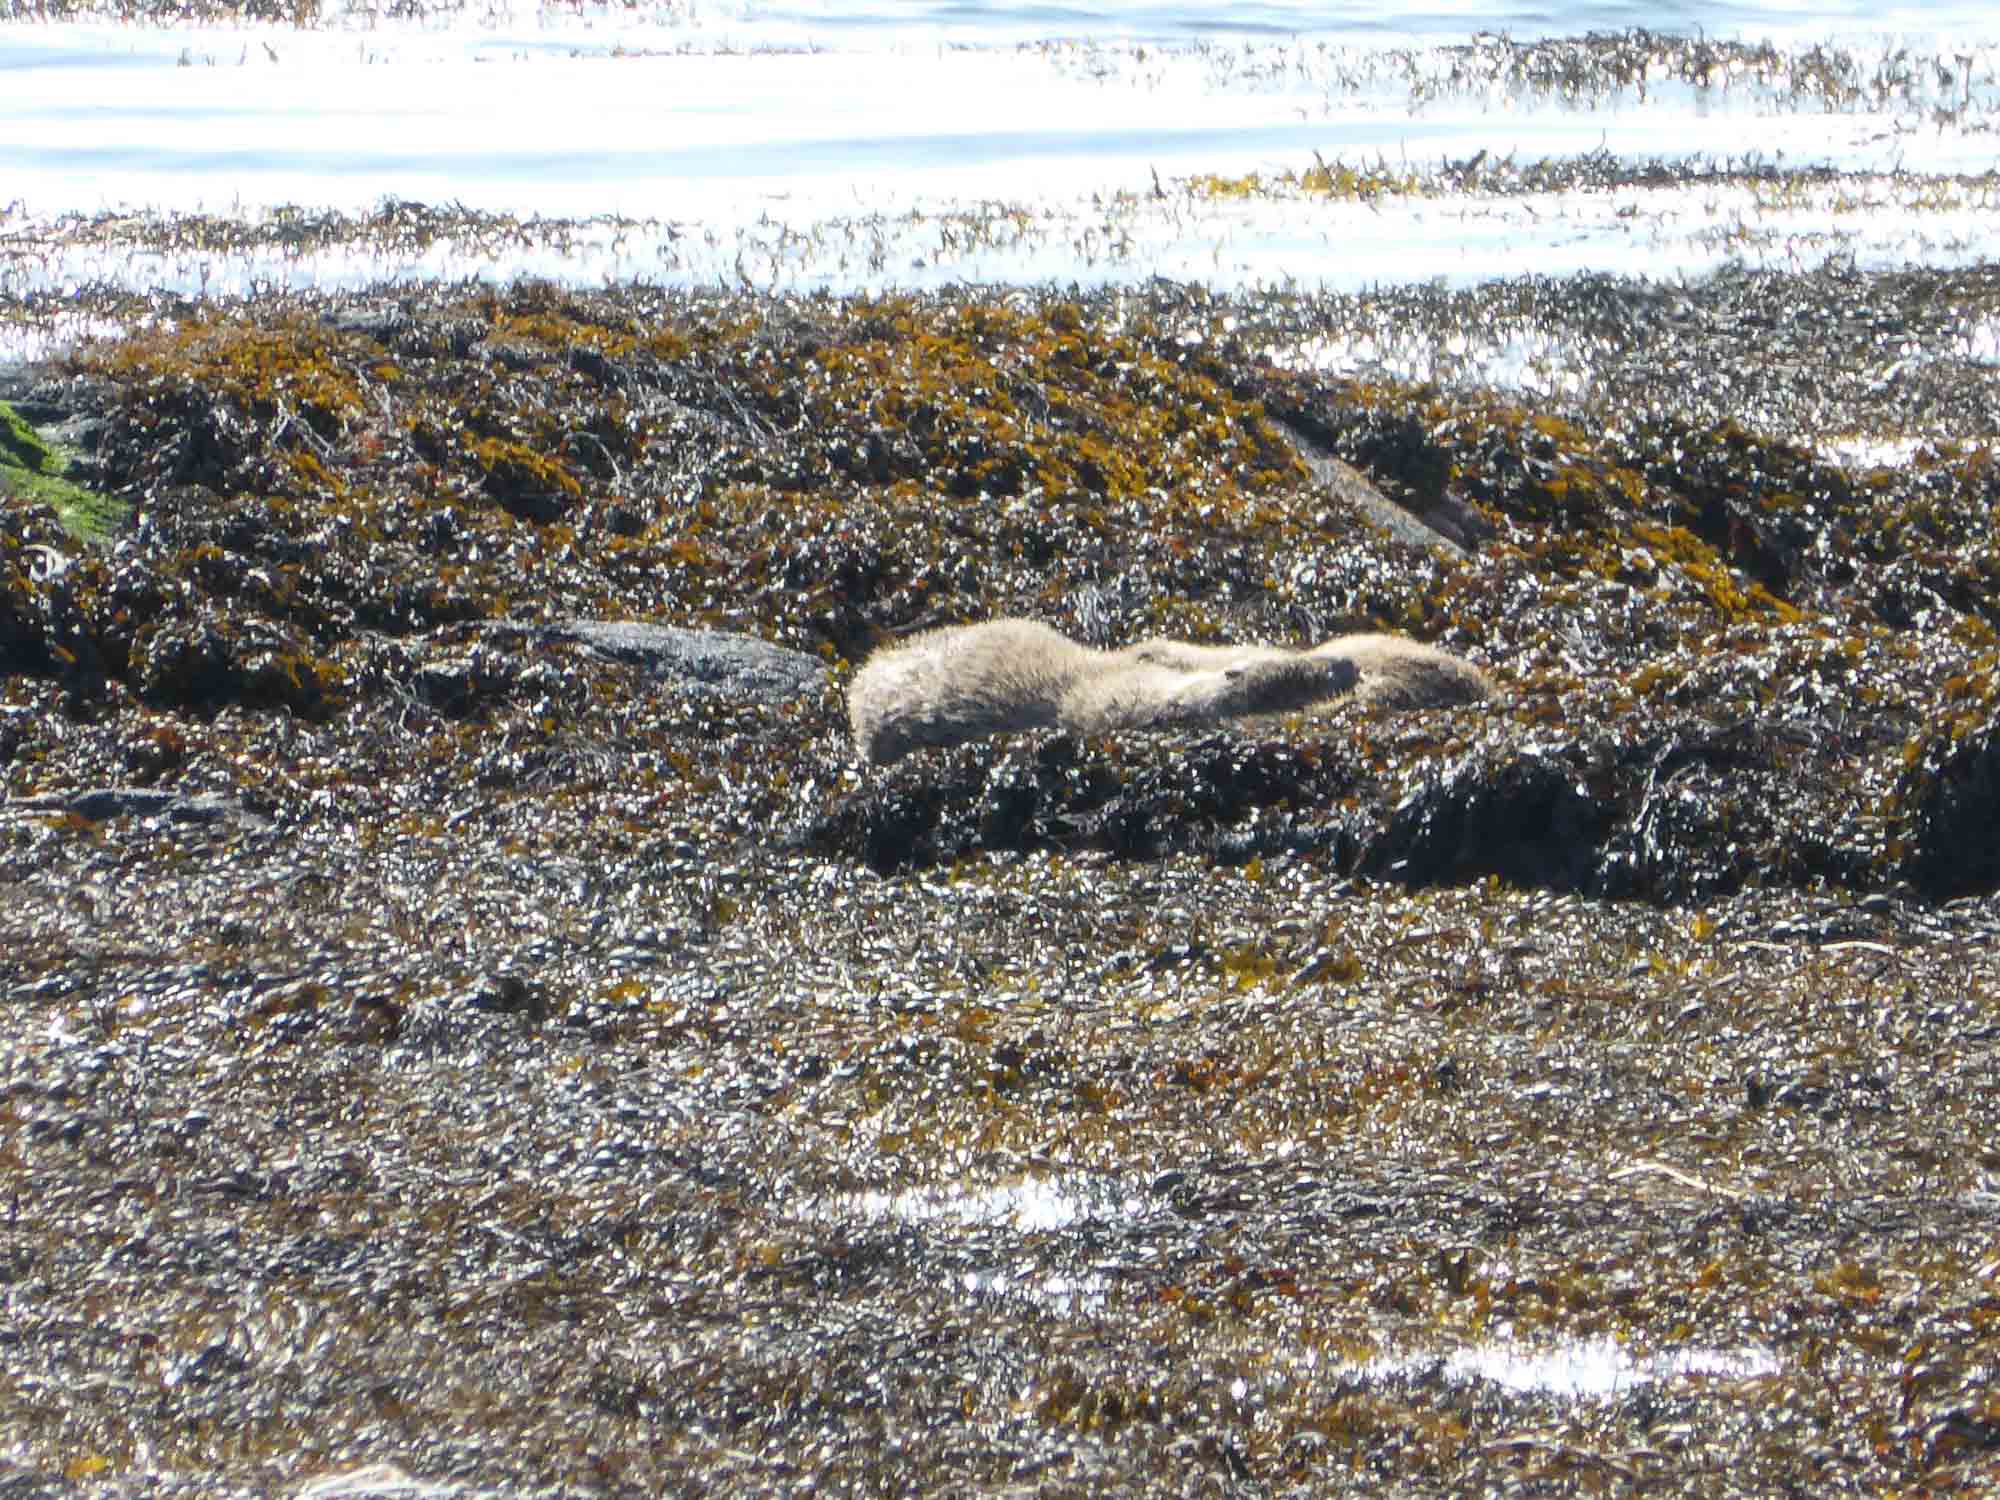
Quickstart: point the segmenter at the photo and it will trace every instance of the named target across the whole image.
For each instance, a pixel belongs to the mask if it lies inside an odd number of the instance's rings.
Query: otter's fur
[[[1360,678],[1353,694],[1359,702],[1394,709],[1409,709],[1466,704],[1487,699],[1493,689],[1485,673],[1469,661],[1438,648],[1390,634],[1363,633],[1336,637],[1301,654],[1317,658],[1337,657],[1353,663]],[[1206,646],[1155,638],[1132,648],[1142,659],[1189,670],[1215,669],[1286,648],[1250,646]]]
[[[849,692],[850,719],[857,747],[866,760],[885,765],[920,747],[947,747],[1006,731],[1058,727],[1077,734],[1212,724],[1230,718],[1295,710],[1354,692],[1364,700],[1401,708],[1473,701],[1487,694],[1486,680],[1474,665],[1434,648],[1390,636],[1362,635],[1337,638],[1309,651],[1259,646],[1209,647],[1157,639],[1112,652],[1087,648],[1036,621],[1008,619],[933,631],[874,654],[855,677]]]

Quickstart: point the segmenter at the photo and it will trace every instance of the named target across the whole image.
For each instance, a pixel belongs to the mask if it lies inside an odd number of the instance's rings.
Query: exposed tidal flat
[[[24,331],[0,391],[17,416],[0,470],[0,1189],[0,1488],[26,1495],[1031,1494],[1982,1494],[2000,1483],[2000,929],[1996,277],[1974,232],[1882,263],[1792,238],[1657,277],[1599,264],[1363,284],[1066,272],[1057,284],[943,273],[836,288],[776,274],[609,275],[562,248],[614,223],[400,200],[351,208],[24,210],[4,227],[171,261],[171,273],[8,282],[0,322]],[[1478,660],[1500,685],[1491,703],[1408,715],[1351,706],[1202,733],[1005,737],[864,769],[846,739],[843,686],[870,649],[922,626],[1010,614],[1046,619],[1080,640],[1311,641],[1358,628],[1403,631]],[[1929,233],[1869,193],[1985,212],[1979,174],[1495,155],[1406,172],[1376,157],[1172,168],[1134,192],[1133,213],[1257,203],[1368,219],[1465,194],[1614,206],[1643,188],[1865,199],[1865,235]],[[1980,75],[1934,86],[1977,135]],[[425,263],[439,244],[485,246],[486,271]],[[537,280],[502,251],[556,246]]]
[[[35,503],[8,506],[4,822],[6,1461],[30,1493],[752,1493],[782,1489],[1281,1492],[1978,1490],[1998,1463],[1990,1381],[2000,1331],[1990,461],[1994,376],[1979,360],[1888,356],[1989,295],[1984,272],[1721,278],[1652,302],[1624,284],[1564,288],[1570,343],[1644,326],[1597,401],[1528,404],[1484,389],[1331,376],[1262,357],[1281,304],[1172,287],[1083,298],[1014,290],[864,300],[522,287],[256,299],[184,309],[10,378],[4,394],[63,445],[72,481],[132,502],[130,522],[93,540]],[[845,740],[841,682],[885,631],[1004,612],[1044,616],[1082,638],[1311,639],[1361,625],[1402,629],[1478,658],[1503,682],[1492,705],[1403,716],[1356,709],[1199,735],[1003,738],[864,772]],[[1346,458],[1412,514],[1471,518],[1460,544],[1389,535],[1312,474]],[[1743,426],[1739,410],[1913,443],[1894,463],[1839,458]],[[610,618],[741,634],[780,654],[716,668]],[[1472,305],[1547,318],[1530,283]],[[1768,348],[1723,332],[1794,305]]]

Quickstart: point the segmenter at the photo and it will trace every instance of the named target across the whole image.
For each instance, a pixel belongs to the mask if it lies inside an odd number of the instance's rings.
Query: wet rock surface
[[[35,423],[75,434],[72,477],[132,509],[99,540],[21,496],[0,517],[0,985],[7,1007],[0,1103],[0,1424],[22,1493],[603,1493],[970,1490],[1183,1493],[1973,1492],[2000,1474],[2000,1154],[1995,1154],[1993,369],[1884,387],[1892,309],[1978,304],[1978,277],[1774,280],[1765,291],[1841,314],[1703,342],[1747,303],[1732,279],[1680,290],[1602,384],[1558,406],[1461,386],[1306,373],[1265,353],[1355,303],[1235,303],[1196,293],[782,301],[521,288],[184,308],[34,376]],[[1200,734],[1002,738],[863,771],[845,741],[841,683],[882,640],[1000,613],[1046,618],[1078,639],[1319,639],[1346,629],[1400,629],[1479,659],[1503,685],[1493,703],[1406,716],[1348,706]],[[1638,1372],[1602,1391],[1495,1375],[1481,1351],[1597,1347],[1632,1349]],[[1654,293],[1582,284],[1492,289],[1573,334]],[[1857,465],[1799,435],[1832,422],[1909,441],[1907,459]],[[1381,491],[1366,504],[1306,471],[1299,435]],[[1383,508],[1465,518],[1446,547]],[[1807,391],[1778,376],[1808,354],[1830,375]]]
[[[166,817],[203,822],[244,821],[256,826],[269,826],[269,821],[228,797],[204,794],[187,795],[167,789],[134,787],[104,787],[73,793],[11,799],[1,806],[11,814],[65,813],[92,823],[119,817]]]
[[[778,647],[755,638],[715,631],[693,630],[628,621],[575,621],[534,628],[536,633],[575,640],[608,657],[642,666],[650,677],[691,692],[706,692],[730,700],[774,705],[824,688],[828,676],[824,662],[803,652]]]

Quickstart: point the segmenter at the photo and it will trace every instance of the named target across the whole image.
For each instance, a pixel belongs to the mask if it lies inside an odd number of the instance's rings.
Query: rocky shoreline
[[[0,523],[0,987],[9,997],[0,1159],[13,1209],[0,1233],[0,1487],[19,1494],[398,1493],[720,1493],[951,1490],[1309,1493],[1952,1491],[2000,1478],[2000,1155],[1995,1155],[1995,500],[2000,371],[1911,341],[1988,305],[1988,272],[1718,280],[1670,295],[1595,280],[1489,289],[1593,351],[1594,383],[1567,404],[1291,369],[1266,357],[1334,310],[1168,287],[1089,298],[1015,292],[869,300],[449,289],[192,306],[0,381],[0,398],[64,448],[63,479],[111,502],[85,518],[12,491]],[[1203,734],[1007,737],[863,770],[844,739],[843,683],[869,649],[917,628],[1011,613],[1084,639],[1302,640],[1383,628],[1446,644],[1494,671],[1494,703],[1405,716],[1352,707]],[[1610,1341],[1641,1356],[1729,1355],[1589,1394],[1462,1373],[1464,1353]],[[1809,429],[1906,443],[1908,459],[1858,463],[1799,439]],[[1409,317],[1480,315],[1439,295]]]

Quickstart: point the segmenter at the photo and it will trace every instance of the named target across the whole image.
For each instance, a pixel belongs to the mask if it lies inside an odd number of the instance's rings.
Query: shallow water
[[[39,297],[101,286],[195,295],[533,275],[585,286],[634,280],[775,290],[921,288],[968,282],[1136,283],[1157,276],[1229,287],[1338,289],[1597,271],[1656,278],[1701,275],[1719,266],[1962,264],[1991,253],[1993,122],[2000,109],[2000,24],[1966,7],[1900,9],[1580,6],[1554,11],[1447,6],[1400,13],[1395,37],[1366,17],[1301,7],[720,6],[674,3],[637,10],[495,8],[389,24],[335,11],[317,28],[11,23],[0,28],[0,148],[11,164],[0,220],[0,296]],[[1722,55],[1692,83],[1678,55],[1633,74],[1579,72],[1565,53],[1522,54],[1524,40],[1639,23],[1685,35],[1771,44],[1751,61]],[[1493,168],[1580,162],[1666,165],[1668,176],[1540,190]],[[419,230],[370,222],[415,203],[438,219]],[[1476,26],[1513,36],[1466,50]]]
[[[1401,1351],[1338,1368],[1370,1380],[1391,1380],[1435,1368],[1446,1381],[1480,1381],[1513,1393],[1551,1395],[1573,1400],[1607,1399],[1634,1388],[1688,1377],[1744,1381],[1779,1374],[1781,1363],[1768,1349],[1688,1346],[1643,1355],[1610,1338],[1532,1344],[1503,1338],[1442,1351]],[[855,1193],[821,1206],[814,1213],[878,1223],[895,1222],[948,1238],[957,1231],[1012,1231],[1024,1237],[1066,1232],[1092,1223],[1123,1230],[1154,1214],[1171,1212],[1162,1196],[1131,1183],[1089,1174],[1066,1173],[1047,1176],[1026,1175],[975,1188],[937,1187]],[[1028,1269],[989,1268],[962,1273],[959,1286],[970,1297],[1021,1297],[1064,1315],[1102,1313],[1112,1300],[1113,1282],[1107,1276],[1054,1274]],[[1317,1370],[1325,1362],[1310,1350],[1303,1363]]]
[[[945,1188],[863,1192],[836,1202],[832,1208],[868,1219],[896,1219],[911,1223],[1006,1226],[1027,1234],[1064,1229],[1092,1220],[1124,1223],[1158,1209],[1160,1205],[1140,1192],[1113,1181],[1078,1175],[1047,1178],[1024,1177],[980,1188],[960,1189]]]
[[[1442,1372],[1448,1380],[1486,1382],[1514,1393],[1551,1395],[1574,1400],[1607,1399],[1640,1386],[1688,1377],[1744,1381],[1778,1374],[1781,1364],[1767,1351],[1750,1348],[1722,1349],[1690,1347],[1643,1357],[1610,1339],[1529,1346],[1504,1342],[1471,1345],[1442,1357]],[[1426,1360],[1400,1357],[1365,1363],[1359,1372],[1382,1378],[1423,1366]]]

